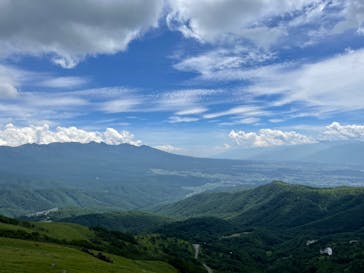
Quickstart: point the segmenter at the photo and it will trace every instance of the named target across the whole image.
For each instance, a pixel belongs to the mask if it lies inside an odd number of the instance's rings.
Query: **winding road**
[[[198,259],[201,247],[201,245],[199,244],[192,244],[193,247],[195,252],[194,255],[194,257],[197,261]],[[208,273],[213,273],[213,271],[210,267],[205,264],[206,263],[201,262],[202,266],[205,268]]]

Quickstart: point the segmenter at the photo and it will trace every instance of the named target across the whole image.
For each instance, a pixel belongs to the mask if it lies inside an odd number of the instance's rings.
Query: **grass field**
[[[108,257],[112,259],[113,263],[105,262],[94,257],[75,248],[48,243],[44,243],[5,238],[0,238],[0,273],[60,273],[64,272],[71,273],[112,273],[116,272],[123,273],[135,273],[139,272],[148,273],[173,273],[178,272],[172,267],[166,263],[155,261],[141,261],[128,259],[113,255],[105,254]]]
[[[50,237],[61,240],[88,240],[94,238],[94,233],[88,228],[80,225],[69,223],[64,223],[41,222],[37,223],[32,223],[35,225],[35,229],[44,234]]]

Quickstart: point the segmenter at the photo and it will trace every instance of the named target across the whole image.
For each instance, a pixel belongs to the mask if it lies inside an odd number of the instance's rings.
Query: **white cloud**
[[[49,78],[42,81],[37,85],[41,86],[55,88],[72,88],[79,87],[84,85],[89,82],[86,78],[80,77],[52,77],[54,78]]]
[[[9,122],[27,122],[37,120],[41,120],[60,121],[81,116],[86,116],[93,113],[105,113],[109,114],[126,113],[168,112],[173,113],[175,117],[182,116],[199,115],[207,111],[206,105],[223,102],[215,97],[221,95],[221,90],[199,89],[179,90],[157,93],[147,93],[142,90],[136,90],[119,87],[88,89],[71,91],[38,92],[26,91],[18,92],[15,98],[4,100],[0,104],[0,118],[10,119]],[[186,117],[179,119],[174,117],[169,121],[174,122],[192,121],[191,117]],[[37,80],[44,79],[43,75],[36,75]],[[198,120],[194,116],[193,121]]]
[[[168,145],[163,145],[155,146],[155,148],[166,152],[173,153],[177,153],[182,151],[184,149],[177,147],[167,144]]]
[[[315,107],[314,113],[318,113],[345,111],[350,111],[364,109],[364,100],[362,99],[364,90],[364,77],[361,75],[364,70],[364,48],[354,51],[350,51],[319,61],[311,63],[281,63],[263,66],[251,69],[226,69],[202,74],[203,80],[214,81],[222,81],[237,80],[249,82],[247,85],[241,88],[241,95],[249,94],[257,98],[268,95],[275,95],[269,106],[279,106],[292,103],[301,103],[304,108],[304,112],[311,107]],[[232,114],[233,110],[229,110],[220,114]]]
[[[231,39],[231,36],[250,39],[262,46],[266,46],[273,43],[286,32],[284,30],[279,27],[268,27],[264,25],[264,21],[271,17],[280,16],[300,10],[309,5],[320,3],[320,0],[282,0],[278,2],[274,0],[258,0],[254,1],[244,0],[204,0],[200,1],[190,0],[170,0],[171,11],[167,17],[167,22],[170,28],[179,30],[187,37],[195,38],[201,41],[205,41],[212,42]]]
[[[67,89],[79,87],[84,85],[89,82],[88,78],[84,77],[69,76],[67,77],[59,77],[54,75],[50,73],[32,71],[21,69],[15,66],[11,65],[0,64],[0,98],[15,98],[22,92],[23,86],[27,86],[27,88],[37,88],[41,87],[63,89]]]
[[[237,69],[244,65],[250,65],[260,63],[273,59],[275,56],[275,54],[266,50],[245,47],[236,46],[232,48],[228,48],[213,50],[196,56],[188,57],[184,59],[178,63],[174,65],[174,68],[183,71],[192,71],[200,73],[202,78],[206,77],[219,71],[224,71],[228,70]]]
[[[304,144],[315,143],[316,141],[314,138],[307,136],[301,134],[294,131],[285,131],[269,129],[261,129],[257,132],[253,132],[237,131],[233,130],[229,133],[229,137],[235,141],[238,145],[242,145],[260,147],[278,146],[285,145],[291,145]]]
[[[157,27],[164,4],[164,0],[135,0],[113,1],[79,0],[81,1],[66,0],[44,1],[40,0],[26,1],[14,1],[0,0],[0,55],[5,56],[16,54],[51,55],[54,63],[65,68],[72,68],[81,60],[87,56],[91,56],[99,54],[112,54],[125,50],[130,41],[136,38],[152,27]]]
[[[18,92],[17,88],[12,84],[7,82],[0,82],[0,98],[15,98],[17,96]]]
[[[221,90],[207,89],[187,89],[185,90],[177,90],[169,92],[161,93],[163,94],[158,95],[156,99],[158,100],[159,108],[163,109],[171,109],[175,108],[180,109],[193,108],[198,107],[199,103],[207,99],[209,97],[221,93]]]
[[[272,129],[261,129],[256,132],[246,132],[242,130],[238,131],[232,130],[229,134],[230,139],[234,140],[239,145],[261,147],[276,146],[287,145],[308,144],[320,142],[344,140],[355,140],[364,141],[364,125],[360,124],[354,124],[344,125],[338,122],[333,122],[325,127],[317,126],[294,126],[311,133],[302,134],[295,131],[287,131]]]
[[[238,123],[243,124],[253,124],[259,122],[260,120],[259,118],[251,117],[250,118],[246,118],[238,120],[237,121]]]
[[[261,107],[250,105],[244,105],[242,106],[238,106],[224,111],[212,113],[205,114],[202,116],[206,119],[218,118],[219,117],[235,115],[243,116],[249,116],[247,117],[256,116],[269,115],[268,111],[264,111]]]
[[[195,108],[190,108],[176,112],[175,115],[194,115],[203,113],[207,111],[208,109],[204,107],[197,107]]]
[[[356,29],[359,34],[361,33],[361,30],[364,26],[364,2],[361,0],[351,0],[341,1],[337,0],[335,4],[341,8],[340,16],[344,19],[339,22],[339,23],[335,25],[332,31],[334,33],[340,33],[345,31],[349,29]]]
[[[336,0],[332,1],[320,0],[253,0],[247,0],[126,0],[122,1],[108,0],[104,1],[88,0],[21,1],[0,0],[0,57],[23,55],[45,56],[50,58],[54,63],[65,68],[71,68],[87,57],[102,54],[113,54],[125,50],[130,42],[139,37],[151,28],[158,27],[158,23],[161,18],[166,19],[169,29],[181,31],[186,37],[191,37],[203,42],[238,44],[247,44],[246,40],[252,41],[260,48],[268,48],[280,39],[291,35],[290,28],[316,23],[314,29],[323,29],[320,33],[340,33],[348,29],[356,29],[358,33],[362,33],[364,19],[364,5],[362,0]],[[242,61],[236,56],[225,56],[226,60],[220,59],[215,66],[226,65],[233,65]],[[219,55],[213,58],[219,60]],[[197,61],[191,58],[190,62]]]
[[[18,88],[26,73],[24,71],[8,66],[0,64],[0,98],[13,98],[17,96],[18,94]]]
[[[116,96],[111,96],[101,104],[99,110],[109,113],[134,112],[174,112],[178,115],[193,115],[205,112],[207,109],[202,105],[207,104],[210,98],[221,93],[221,90],[203,89],[188,89],[184,90],[176,90],[167,92],[151,93],[146,94],[138,90],[125,90]]]
[[[135,107],[140,105],[143,101],[139,98],[135,97],[132,97],[128,98],[124,98],[107,101],[103,103],[100,109],[105,112],[112,113],[118,113],[135,111]]]
[[[295,43],[308,45],[316,40],[321,39],[329,35],[342,33],[347,30],[356,30],[360,35],[364,26],[364,4],[362,0],[336,0],[332,1],[322,0],[283,0],[279,1],[273,0],[258,0],[254,1],[246,0],[204,0],[200,1],[188,0],[169,0],[171,10],[167,16],[167,24],[171,29],[180,31],[185,37],[197,39],[201,42],[233,44],[250,41],[254,43],[259,47],[268,48],[277,43]],[[314,33],[321,33],[320,38]],[[299,27],[307,27],[304,31]],[[287,39],[292,36],[296,39]]]
[[[54,130],[51,130],[49,126],[46,124],[39,126],[17,127],[12,124],[7,124],[0,132],[0,145],[5,146],[18,146],[31,143],[42,144],[47,144],[57,142],[77,142],[81,143],[98,142],[98,143],[103,142],[110,145],[116,145],[124,143],[128,143],[134,145],[141,145],[141,141],[135,139],[134,135],[127,131],[118,131],[112,128],[108,128],[103,132],[83,130],[75,127],[58,127]]]
[[[338,122],[334,122],[329,125],[325,127],[325,129],[323,133],[323,139],[332,140],[352,140],[350,139],[359,140],[364,140],[364,125],[353,124],[349,125],[343,125]]]
[[[363,91],[364,81],[361,71],[364,71],[364,48],[353,52],[349,52],[315,63],[302,65],[297,67],[285,66],[268,67],[248,72],[253,83],[248,90],[256,95],[275,94],[283,95],[281,99],[277,101],[277,105],[295,102],[302,102],[312,106],[316,106],[328,111],[336,111],[364,109]]]
[[[220,122],[219,125],[224,126],[229,126],[241,124],[256,124],[262,119],[254,117],[243,118],[235,117],[231,119],[231,121]]]
[[[175,116],[171,116],[170,118],[169,116],[168,122],[171,123],[181,123],[194,122],[199,120],[200,119],[195,117],[191,117],[183,116],[185,117]]]

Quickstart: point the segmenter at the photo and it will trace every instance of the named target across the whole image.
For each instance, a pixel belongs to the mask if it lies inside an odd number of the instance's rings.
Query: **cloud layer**
[[[228,136],[235,141],[239,145],[262,147],[276,146],[287,145],[308,144],[317,142],[313,138],[300,134],[294,131],[286,131],[267,129],[262,129],[257,132],[253,132],[237,131],[232,130]]]
[[[101,54],[113,54],[125,50],[130,42],[137,38],[150,29],[157,27],[160,20],[165,20],[170,29],[182,32],[185,37],[190,37],[202,42],[208,42],[214,44],[228,43],[235,44],[237,40],[241,42],[252,42],[260,48],[268,48],[279,40],[289,36],[292,28],[296,29],[304,25],[315,25],[321,36],[344,32],[349,29],[356,29],[359,34],[363,32],[364,3],[359,0],[336,0],[332,1],[322,0],[282,0],[278,3],[274,0],[257,0],[253,1],[245,0],[204,0],[200,1],[190,0],[134,0],[112,1],[81,0],[77,1],[67,0],[44,1],[40,0],[26,1],[16,1],[0,0],[0,58],[16,54],[40,56],[44,55],[52,59],[54,63],[65,68],[71,68],[75,66],[86,57]],[[309,36],[309,40],[317,38],[317,34],[313,31],[302,31],[305,37]],[[239,60],[229,59],[228,63],[234,63]]]
[[[338,122],[334,122],[327,126],[326,127],[324,133],[324,139],[333,140],[351,140],[349,139],[358,140],[364,140],[364,125],[359,125],[355,124],[349,125],[343,125]]]
[[[54,130],[51,130],[47,124],[40,126],[17,127],[12,124],[7,124],[0,132],[0,146],[18,146],[31,143],[40,144],[47,144],[57,142],[77,142],[81,143],[98,142],[98,143],[102,142],[111,145],[117,145],[125,143],[136,145],[141,145],[141,141],[135,139],[134,135],[127,131],[118,131],[112,128],[108,128],[103,132],[83,130],[75,127],[58,127]]]
[[[199,40],[212,42],[223,39],[228,39],[231,35],[239,37],[243,37],[252,39],[261,44],[271,43],[266,39],[275,39],[283,34],[279,27],[270,29],[265,26],[263,21],[267,18],[281,15],[301,9],[308,5],[321,2],[317,0],[302,0],[298,1],[290,0],[282,0],[278,3],[273,0],[240,1],[232,0],[221,1],[221,0],[202,1],[186,0],[174,0],[169,2],[173,11],[166,17],[170,27],[181,31],[185,36],[195,38]],[[271,35],[262,35],[262,33],[267,34],[269,30]]]
[[[177,147],[176,147],[172,145],[166,144],[167,145],[163,145],[155,146],[155,148],[166,152],[173,153],[177,153],[182,151],[184,149]]]
[[[258,67],[246,68],[240,67],[239,64],[231,64],[220,65],[217,70],[216,65],[220,63],[220,57],[215,61],[210,59],[207,63],[191,61],[194,59],[187,59],[176,65],[178,69],[198,72],[200,75],[197,79],[203,82],[219,81],[223,82],[236,81],[243,82],[240,92],[235,94],[237,98],[247,96],[253,97],[256,105],[263,97],[264,108],[279,107],[286,105],[295,104],[291,113],[285,113],[286,117],[295,117],[295,115],[319,115],[327,113],[334,113],[358,110],[364,109],[363,91],[364,81],[362,74],[364,70],[364,49],[348,50],[344,53],[333,56],[314,62],[286,62],[267,65],[262,65]],[[207,117],[216,117],[223,114],[235,114],[236,106],[222,113],[210,114],[204,115]],[[266,103],[267,96],[271,97],[270,102]],[[250,107],[258,107],[251,104]]]
[[[332,122],[332,123],[320,129],[318,135],[314,136],[310,136],[299,133],[295,131],[286,131],[271,129],[261,129],[257,132],[246,132],[242,130],[237,131],[233,130],[229,133],[229,137],[239,145],[250,147],[262,147],[277,146],[288,145],[309,144],[324,141],[353,140],[364,141],[364,125],[353,124],[349,125],[343,125],[338,122]]]
[[[14,54],[51,55],[53,62],[65,68],[72,68],[81,60],[87,56],[99,54],[112,54],[125,50],[129,42],[151,27],[156,27],[164,5],[163,0],[135,0],[113,1],[79,0],[81,1],[66,0],[44,1],[40,0],[28,1],[14,1],[0,0],[0,57]]]

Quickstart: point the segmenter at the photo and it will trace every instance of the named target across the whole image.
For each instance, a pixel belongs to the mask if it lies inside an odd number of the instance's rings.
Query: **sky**
[[[306,144],[340,140],[364,140],[364,1],[360,0],[106,0],[58,0],[52,1],[0,0],[0,145],[16,146],[28,143],[43,143],[75,141],[85,143],[92,141],[114,144],[129,143],[135,145],[148,145],[170,152],[199,156],[218,156],[234,149]]]

